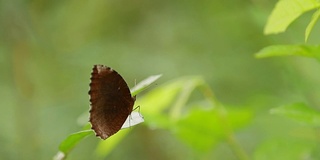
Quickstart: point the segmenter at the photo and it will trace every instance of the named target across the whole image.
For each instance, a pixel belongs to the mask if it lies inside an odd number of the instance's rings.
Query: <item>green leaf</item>
[[[252,111],[241,108],[243,109],[228,109],[228,117],[230,124],[233,129],[238,129],[243,127],[249,124],[251,121],[253,117],[253,115]]]
[[[237,129],[242,127],[246,125],[250,122],[252,118],[252,113],[249,111],[241,110],[230,110],[227,114],[227,121],[221,120],[222,113],[216,108],[207,109],[201,108],[197,108],[191,110],[189,114],[179,120],[172,128],[172,129],[181,140],[188,144],[195,149],[199,151],[205,152],[210,150],[214,145],[222,139],[229,135],[230,130],[225,128],[225,127],[230,125],[232,129]],[[231,124],[225,124],[229,122]]]
[[[88,136],[94,133],[92,130],[82,130],[84,131],[77,132],[70,135],[61,143],[59,147],[59,151],[57,155],[55,157],[56,160],[63,159],[64,159],[67,154],[83,139]]]
[[[312,153],[315,146],[316,142],[312,142],[304,140],[298,140],[295,138],[290,139],[288,138],[274,138],[269,140],[268,140],[263,143],[259,146],[257,148],[254,153],[254,160],[291,160],[312,159],[317,159],[315,158],[310,156]]]
[[[181,91],[186,86],[191,82],[198,83],[195,81],[199,81],[200,78],[196,76],[191,76],[189,77],[180,78],[159,86],[146,94],[142,97],[138,99],[137,98],[136,105],[142,106],[141,107],[141,111],[149,127],[154,127],[167,128],[170,124],[170,119],[167,114],[162,113],[171,106],[175,102],[177,97]]]
[[[136,95],[147,88],[151,84],[161,77],[163,75],[159,74],[161,75],[156,75],[150,76],[139,83],[132,88],[131,87],[131,92],[132,96],[135,96]]]
[[[318,8],[320,4],[317,0],[279,0],[268,19],[264,32],[266,34],[275,34],[277,33],[284,32],[291,23],[301,15],[306,12],[310,10]]]
[[[187,116],[183,118],[178,121],[174,128],[172,128],[172,129],[177,136],[179,138],[187,144],[195,149],[196,149],[200,151],[207,151],[211,149],[222,137],[223,139],[223,130],[220,123],[219,119],[217,118],[217,114],[216,110],[212,109],[211,110],[193,109]]]
[[[272,45],[274,46],[269,46],[264,48],[257,53],[255,55],[256,58],[263,58],[277,56],[289,56],[293,55],[309,57],[315,58],[318,60],[320,60],[320,46],[318,45],[313,46],[307,45]]]
[[[315,25],[320,16],[320,9],[318,9],[313,15],[311,20],[306,29],[305,34],[305,41],[306,43],[308,39],[311,32],[311,31]]]
[[[293,119],[302,123],[314,126],[320,126],[320,112],[317,110],[311,108],[305,104],[303,103],[295,103],[293,104],[287,105],[271,109],[270,113],[280,115],[288,118]]]

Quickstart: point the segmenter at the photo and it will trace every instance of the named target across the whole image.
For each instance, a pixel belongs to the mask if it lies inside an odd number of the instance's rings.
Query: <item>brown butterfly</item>
[[[94,65],[93,70],[91,74],[91,79],[90,88],[89,92],[91,105],[90,114],[90,118],[89,120],[96,135],[104,140],[116,133],[121,129],[132,125],[124,125],[126,119],[130,121],[130,115],[132,111],[136,96],[132,97],[128,86],[124,80],[116,71],[109,67],[102,65]],[[138,123],[139,123],[143,122],[143,118],[139,115],[140,119]],[[138,124],[133,122],[133,125]]]

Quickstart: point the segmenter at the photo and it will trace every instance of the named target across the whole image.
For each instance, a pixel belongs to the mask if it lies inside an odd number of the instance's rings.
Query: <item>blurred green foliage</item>
[[[319,62],[312,57],[318,58],[317,46],[300,45],[304,42],[304,31],[313,14],[302,10],[303,14],[294,20],[284,34],[268,36],[262,34],[268,17],[277,1],[259,0],[245,1],[241,0],[231,1],[102,1],[98,0],[86,1],[41,1],[5,0],[0,2],[0,82],[1,106],[0,159],[50,159],[57,153],[60,143],[70,134],[81,130],[84,124],[81,117],[88,117],[89,103],[88,93],[90,73],[93,64],[105,64],[117,70],[131,86],[150,75],[163,74],[162,78],[153,86],[138,95],[136,105],[141,105],[141,112],[145,117],[145,123],[121,131],[106,141],[101,141],[92,135],[78,143],[67,159],[114,159],[248,159],[319,159],[319,133],[318,128],[320,67]],[[260,51],[256,56],[268,57],[278,55],[301,55],[309,57],[280,57],[265,59],[255,59],[254,54]],[[308,36],[308,43],[319,45],[320,36],[316,32]],[[274,48],[262,50],[263,47],[278,44],[294,44],[279,46],[284,52]],[[314,17],[311,21],[315,31],[319,28]],[[206,94],[214,90],[215,97]]]

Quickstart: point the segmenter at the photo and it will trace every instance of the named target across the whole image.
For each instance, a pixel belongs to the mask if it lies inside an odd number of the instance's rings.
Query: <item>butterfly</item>
[[[134,104],[136,97],[132,97],[128,86],[124,79],[116,71],[109,67],[102,65],[94,65],[91,75],[90,89],[89,92],[91,105],[89,122],[91,123],[92,128],[96,134],[96,136],[104,140],[116,133],[121,129],[129,127],[143,122],[144,120],[139,112],[132,112]]]

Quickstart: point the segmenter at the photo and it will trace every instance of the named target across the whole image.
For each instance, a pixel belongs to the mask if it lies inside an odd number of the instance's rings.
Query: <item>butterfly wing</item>
[[[97,136],[101,137],[102,139],[106,139],[120,130],[123,124],[132,110],[134,104],[135,98],[132,97],[128,86],[122,77],[115,71],[109,67],[101,65],[95,65],[92,72],[91,77],[90,89],[89,92],[91,105],[90,114],[90,121],[92,128],[95,132]]]

